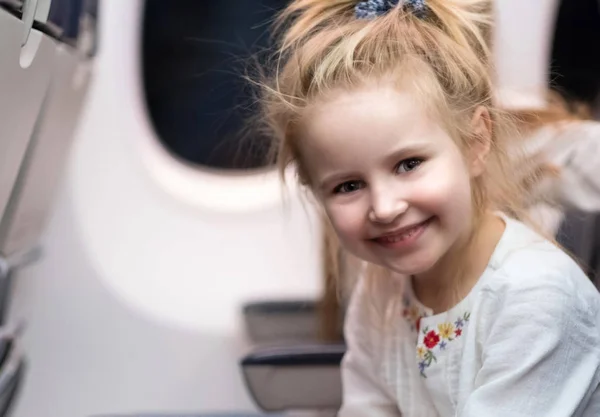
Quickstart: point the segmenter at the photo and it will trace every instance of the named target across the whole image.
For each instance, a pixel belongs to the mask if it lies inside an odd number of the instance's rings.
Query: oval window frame
[[[147,172],[154,182],[170,195],[180,201],[195,208],[208,209],[223,212],[246,212],[265,209],[281,204],[284,196],[283,190],[296,193],[300,188],[295,179],[295,170],[291,167],[285,171],[286,182],[284,186],[276,167],[244,171],[230,171],[192,165],[172,155],[161,142],[148,114],[142,80],[143,69],[140,57],[143,39],[144,0],[140,0],[140,6],[134,22],[129,28],[128,35],[120,40],[124,45],[121,59],[124,84],[128,86],[128,94],[123,94],[129,102],[141,134],[136,139],[136,144]]]

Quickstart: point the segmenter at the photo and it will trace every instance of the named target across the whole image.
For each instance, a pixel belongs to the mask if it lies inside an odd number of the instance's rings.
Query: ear
[[[470,153],[470,165],[472,177],[476,177],[482,174],[485,170],[486,162],[491,148],[492,134],[492,120],[488,109],[483,106],[479,106],[475,111],[471,121],[471,125],[473,136],[473,143],[469,153]]]

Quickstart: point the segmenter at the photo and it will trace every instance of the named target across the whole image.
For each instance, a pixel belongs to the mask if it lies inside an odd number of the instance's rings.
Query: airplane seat
[[[342,394],[340,364],[346,350],[342,327],[347,303],[354,285],[363,270],[363,263],[340,249],[332,229],[324,227],[323,261],[324,292],[320,300],[257,302],[246,305],[243,310],[247,333],[256,347],[239,362],[246,386],[256,405],[265,412],[304,411],[316,412],[320,415],[334,415],[341,404]]]
[[[250,394],[256,405],[265,412],[279,412],[312,410],[324,415],[334,415],[341,403],[342,392],[341,387],[340,364],[346,349],[343,340],[326,342],[319,337],[319,325],[318,302],[313,300],[303,301],[272,301],[248,303],[243,310],[246,330],[252,343],[257,346],[240,361],[243,378]]]
[[[23,139],[25,146],[20,157],[20,162],[3,215],[0,219],[0,253],[9,256],[31,250],[36,245],[42,234],[58,183],[62,173],[90,79],[90,59],[85,50],[78,50],[73,39],[66,38],[64,32],[55,29],[54,20],[60,21],[61,17],[56,11],[55,5],[61,5],[61,2],[52,2],[49,12],[50,24],[44,25],[37,23],[36,27],[43,31],[42,43],[50,44],[53,59],[37,64],[37,55],[32,64],[42,65],[47,75],[47,80],[35,118],[32,122],[27,137]],[[66,8],[62,13],[70,13]]]
[[[341,404],[342,393],[340,365],[347,346],[342,342],[336,344],[312,342],[293,345],[284,345],[259,348],[246,356],[239,362],[247,388],[256,405],[265,412],[316,411],[323,415],[335,415]]]
[[[363,263],[340,249],[332,230],[325,226],[324,232],[323,259],[324,292],[320,300],[257,302],[246,305],[243,310],[247,333],[256,347],[239,362],[246,386],[256,405],[265,412],[310,411],[323,415],[334,415],[341,405],[342,393],[340,364],[346,350],[342,327],[347,303],[354,285],[363,269]]]
[[[189,414],[181,415],[183,414],[163,413],[158,414],[156,413],[143,413],[141,414],[138,413],[134,414],[108,414],[89,416],[92,417],[268,417],[261,414],[243,413],[229,413],[215,414],[217,413],[209,414]],[[269,417],[283,417],[278,415],[274,414],[268,414]]]
[[[32,14],[35,10],[25,8],[19,1],[1,1],[0,6],[0,235],[2,234],[14,191],[17,185],[20,171],[50,84],[51,70],[55,55],[55,43],[33,27]],[[12,280],[16,270],[26,258],[18,254],[13,257],[8,256],[0,245],[0,416],[7,416],[12,408],[23,380],[25,363],[17,332],[10,330],[5,317]]]
[[[576,258],[584,269],[586,273],[594,283],[596,287],[600,289],[600,213],[584,213],[574,210],[570,210],[566,214],[557,234],[557,241],[571,254]]]
[[[18,336],[18,329],[5,326],[0,331],[0,416],[8,416],[14,405],[20,389],[23,383],[27,364],[19,343]]]
[[[55,5],[65,3],[53,0],[0,0],[0,417],[9,415],[23,383],[26,369],[26,360],[20,346],[20,335],[22,326],[7,316],[12,284],[21,269],[38,259],[40,252],[38,246],[65,161],[86,90],[89,77],[91,56],[52,21],[60,16]],[[79,19],[71,19],[70,23],[78,23]]]
[[[259,345],[287,342],[294,343],[313,342],[318,339],[319,329],[318,302],[314,300],[305,300],[277,301],[264,301],[247,303],[243,308],[243,316],[246,333],[252,344]]]
[[[27,31],[19,13],[10,8],[2,7],[0,11],[0,25],[2,36],[0,36],[0,75],[0,122],[0,154],[2,158],[0,165],[0,222],[6,225],[6,216],[23,161],[35,129],[36,122],[41,111],[50,84],[51,72],[55,57],[56,45],[51,39],[34,29]],[[29,42],[39,43],[33,52],[25,49]],[[22,46],[23,37],[26,32],[29,36],[27,42]],[[23,55],[27,55],[27,59],[23,61]]]

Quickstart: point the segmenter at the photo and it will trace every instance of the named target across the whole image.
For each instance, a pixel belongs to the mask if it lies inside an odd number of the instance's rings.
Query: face
[[[470,232],[472,215],[471,182],[473,174],[454,141],[435,120],[431,119],[412,96],[391,87],[379,86],[339,94],[308,109],[299,132],[300,157],[314,193],[322,205],[345,248],[360,258],[388,268],[400,274],[414,275],[426,273],[462,238]]]

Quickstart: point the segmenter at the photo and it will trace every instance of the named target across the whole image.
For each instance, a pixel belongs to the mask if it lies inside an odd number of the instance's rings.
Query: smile
[[[423,233],[431,222],[432,218],[430,218],[425,221],[415,225],[404,228],[396,232],[393,232],[370,240],[379,245],[389,248],[403,248],[412,245]]]

